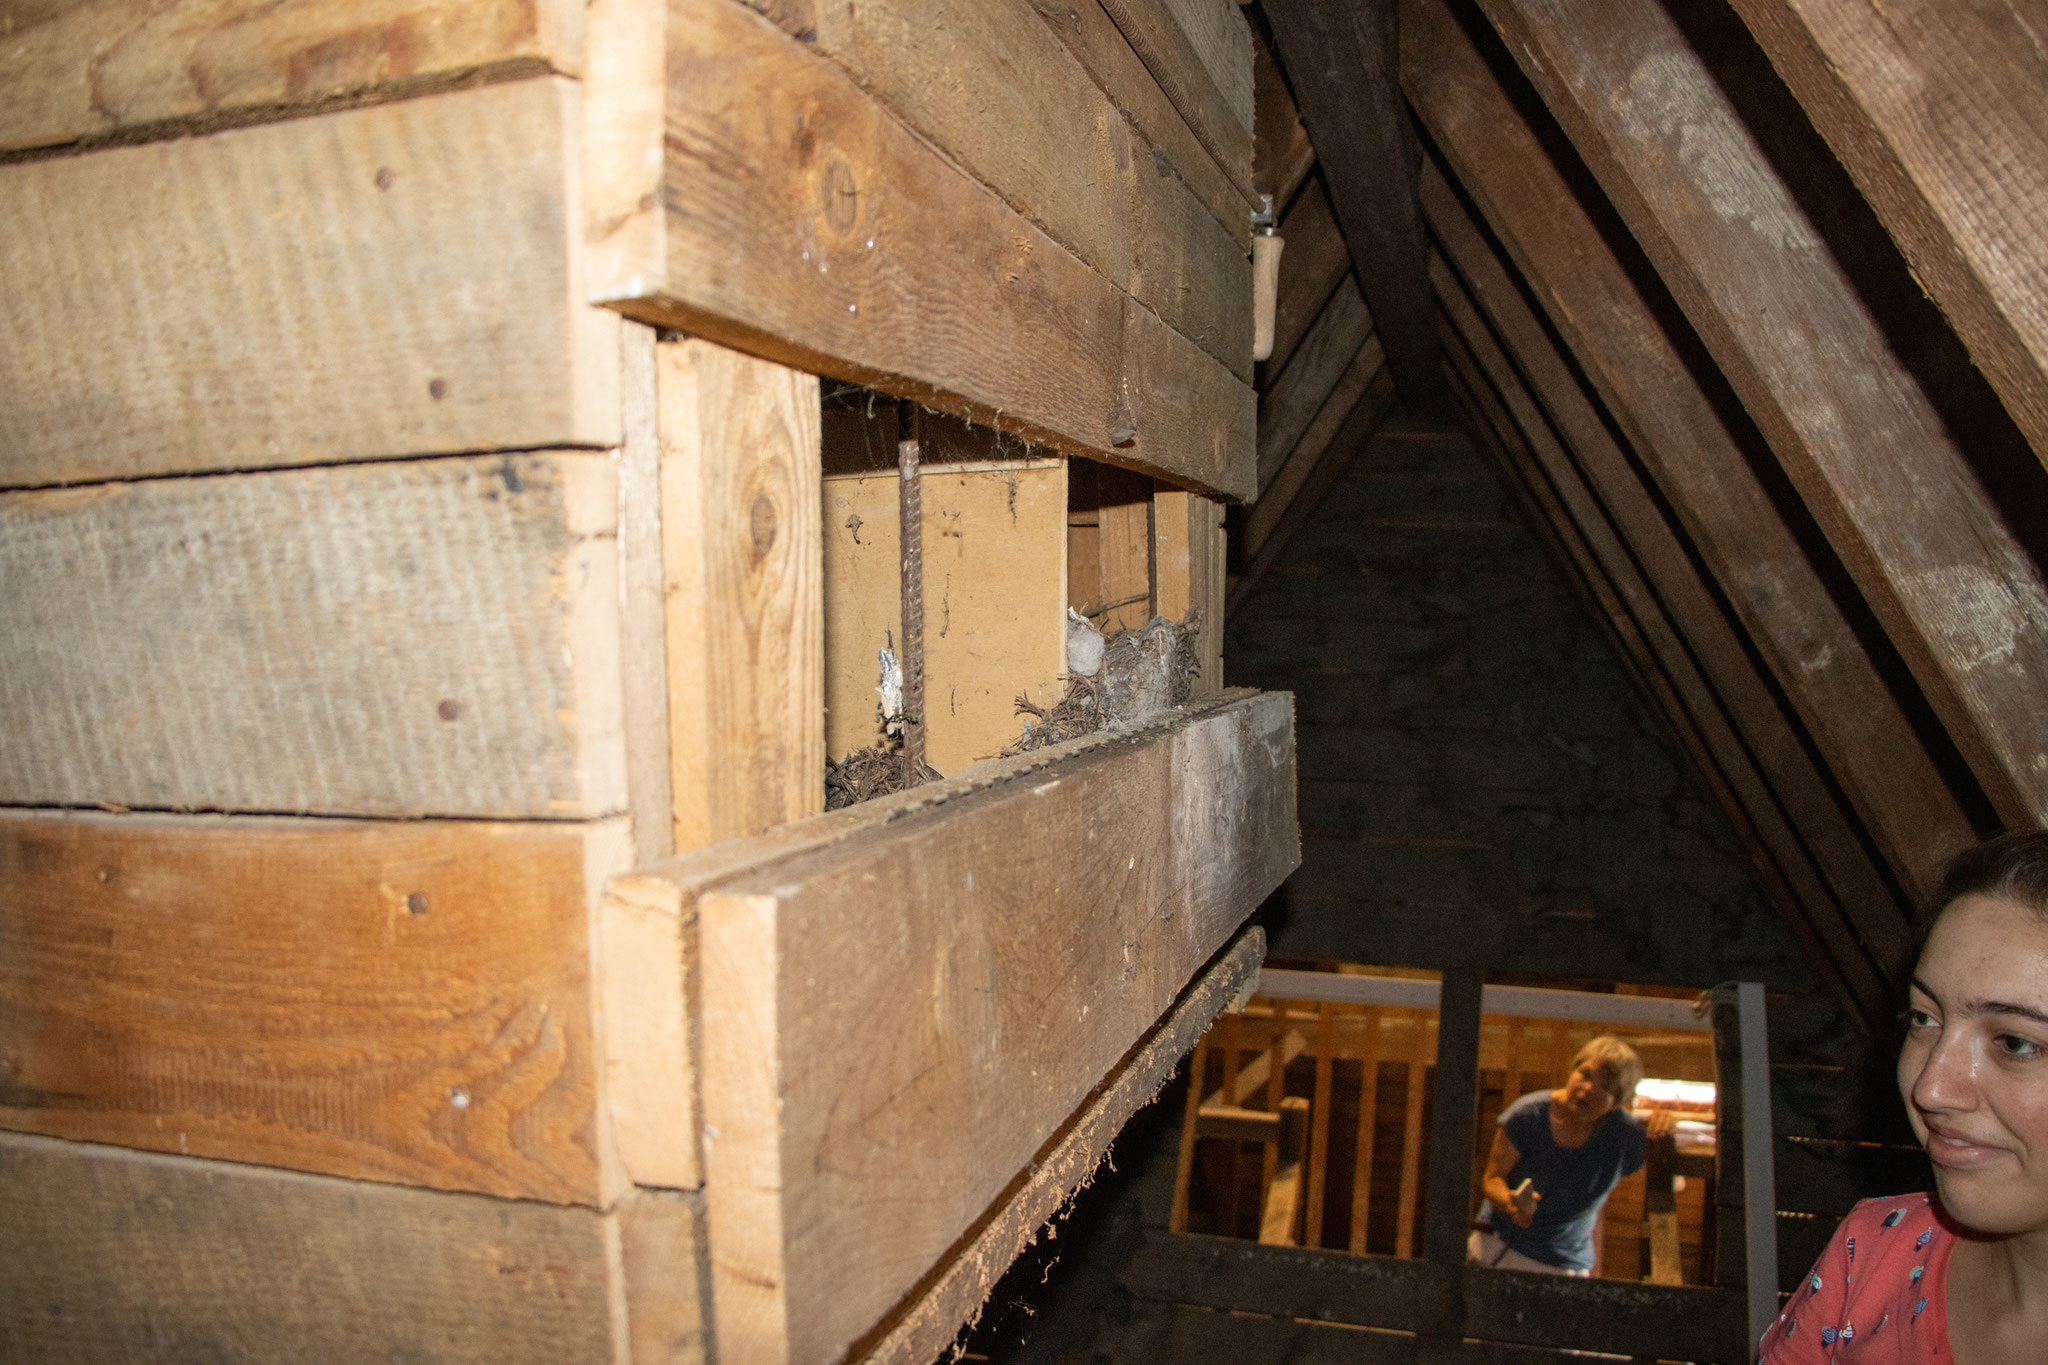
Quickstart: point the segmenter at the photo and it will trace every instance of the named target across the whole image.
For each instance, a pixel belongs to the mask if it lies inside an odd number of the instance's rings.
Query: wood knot
[[[749,515],[749,527],[756,559],[764,559],[773,547],[777,533],[777,512],[773,501],[767,494],[757,494],[751,504]]]

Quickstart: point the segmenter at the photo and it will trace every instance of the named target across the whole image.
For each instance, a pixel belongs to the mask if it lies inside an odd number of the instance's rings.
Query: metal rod
[[[920,461],[920,425],[917,405],[906,400],[899,405],[898,455],[900,480],[899,535],[901,550],[902,684],[903,726],[902,735],[903,787],[919,785],[925,767],[923,609]]]

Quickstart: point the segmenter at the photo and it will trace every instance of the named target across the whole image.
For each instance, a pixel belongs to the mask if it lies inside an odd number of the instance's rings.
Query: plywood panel
[[[634,110],[665,107],[665,123],[642,119],[638,136],[594,146],[589,228],[597,297],[635,317],[684,329],[794,366],[865,383],[1075,454],[1094,454],[1201,489],[1241,498],[1250,491],[1253,403],[1250,387],[1155,314],[1027,221],[889,114],[833,62],[732,0],[675,0],[665,34],[666,68],[599,95]],[[645,86],[658,73],[664,94],[655,97]]]
[[[869,835],[725,880],[697,901],[704,990],[704,1089],[713,1276],[721,1361],[831,1361],[907,1293],[1016,1175],[1297,858],[1289,698],[1268,694],[1222,703],[1169,728],[1110,742],[929,811],[907,811]]]
[[[0,673],[0,799],[11,803],[350,814],[582,817],[624,809],[614,467],[604,455],[520,454],[320,468],[0,494],[0,637],[7,641],[8,667]]]
[[[0,1125],[14,1130],[357,1177],[560,1202],[599,1203],[616,1184],[598,1121],[589,914],[598,883],[631,858],[624,820],[587,824],[390,823],[10,812],[0,822],[0,1036],[9,1040]]]
[[[1057,460],[1021,460],[980,465],[926,466],[922,472],[927,722],[927,763],[946,774],[999,754],[1022,730],[1014,699],[1021,695],[1047,707],[1058,700],[1065,659],[1067,496],[1065,463]],[[891,473],[829,476],[824,482],[827,752],[834,758],[883,740],[877,712],[878,652],[889,642],[902,649],[897,478]]]
[[[577,234],[579,86],[546,77],[201,137],[0,167],[0,463],[0,487],[491,449],[618,443],[618,320],[586,305]]]
[[[402,94],[484,70],[579,71],[582,57],[583,6],[573,0],[528,0],[515,4],[421,0],[176,0],[89,0],[46,7],[14,0],[0,8],[0,150],[61,143],[161,124],[187,125],[278,116],[288,110],[371,92]]]
[[[406,1188],[0,1133],[0,1225],[8,1228],[13,1250],[0,1258],[0,1356],[64,1365],[123,1360],[425,1360],[492,1365],[628,1360],[635,1365],[700,1365],[706,1357],[695,1265],[702,1255],[701,1212],[697,1197],[634,1191],[611,1212]]]

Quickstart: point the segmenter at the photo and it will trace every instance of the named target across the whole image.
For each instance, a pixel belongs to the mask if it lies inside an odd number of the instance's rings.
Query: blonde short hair
[[[1582,1047],[1573,1059],[1571,1069],[1574,1073],[1581,1065],[1592,1064],[1603,1086],[1613,1095],[1617,1107],[1623,1109],[1631,1107],[1635,1090],[1643,1075],[1642,1061],[1636,1051],[1626,1043],[1611,1035],[1602,1035],[1592,1039]]]

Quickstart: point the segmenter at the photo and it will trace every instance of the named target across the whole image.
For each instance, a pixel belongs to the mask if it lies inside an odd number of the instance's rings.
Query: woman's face
[[[1588,1061],[1576,1067],[1564,1086],[1564,1106],[1580,1120],[1598,1119],[1615,1106],[1613,1093],[1606,1088],[1598,1064]]]
[[[1914,1130],[1929,1154],[1944,1207],[1962,1224],[1983,1233],[2008,1234],[2048,1228],[2048,927],[2035,912],[2009,901],[1973,895],[1955,900],[1940,916],[1921,957],[1911,989],[1907,1034],[1898,1065],[1899,1083]]]

